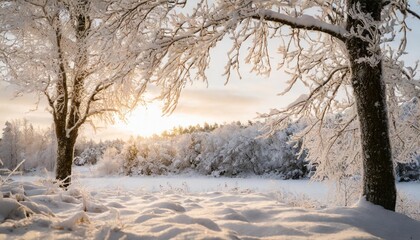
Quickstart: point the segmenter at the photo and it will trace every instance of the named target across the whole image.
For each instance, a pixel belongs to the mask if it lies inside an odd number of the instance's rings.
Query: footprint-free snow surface
[[[420,239],[420,222],[398,213],[391,212],[362,200],[354,207],[326,208],[322,206],[300,207],[293,201],[282,201],[281,192],[261,191],[239,187],[225,188],[221,185],[218,191],[195,191],[188,188],[189,181],[194,181],[194,178],[186,179],[182,187],[164,187],[152,190],[139,187],[137,190],[121,187],[106,185],[107,178],[93,178],[73,184],[69,190],[65,191],[52,184],[50,180],[29,178],[1,185],[4,198],[0,198],[0,239]],[[113,178],[113,181],[129,182],[131,178]],[[296,198],[296,201],[306,201],[301,198]]]

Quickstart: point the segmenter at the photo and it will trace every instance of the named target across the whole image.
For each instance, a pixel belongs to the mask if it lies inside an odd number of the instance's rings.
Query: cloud
[[[7,87],[0,85],[0,104],[0,125],[5,123],[6,121],[10,121],[16,119],[21,119],[25,118],[35,125],[41,126],[43,127],[51,125],[52,121],[51,115],[45,111],[46,105],[43,101],[37,107],[36,102],[38,101],[37,97],[33,94],[28,94],[21,97],[14,97],[14,91],[12,87]]]
[[[245,116],[256,115],[254,110],[261,104],[262,98],[250,95],[237,93],[236,91],[209,89],[187,89],[182,94],[175,113],[189,115],[187,114],[197,115],[214,119],[227,119],[231,120],[241,118]]]

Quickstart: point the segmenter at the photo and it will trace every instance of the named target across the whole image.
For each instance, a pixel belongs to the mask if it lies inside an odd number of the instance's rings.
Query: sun
[[[130,132],[133,135],[140,135],[146,137],[151,136],[154,134],[158,134],[174,126],[175,122],[180,123],[179,121],[175,121],[172,117],[162,116],[162,112],[160,106],[155,103],[151,103],[150,105],[144,106],[139,107],[132,112],[127,118],[126,123],[122,122],[119,126],[126,131]]]
[[[121,130],[130,135],[134,136],[139,135],[145,137],[151,136],[155,134],[159,134],[168,129],[168,131],[177,126],[183,126],[194,125],[204,120],[198,118],[184,114],[174,113],[167,116],[163,116],[161,104],[157,103],[151,103],[146,106],[140,106],[127,116],[127,122],[119,121],[116,125],[116,127]]]

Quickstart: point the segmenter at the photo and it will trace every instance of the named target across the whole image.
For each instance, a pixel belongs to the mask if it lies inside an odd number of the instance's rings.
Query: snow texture
[[[398,213],[392,212],[371,204],[362,199],[355,206],[334,208],[316,207],[305,206],[303,197],[288,202],[285,192],[264,191],[264,187],[253,189],[238,186],[226,179],[226,183],[210,190],[206,190],[214,180],[220,181],[222,179],[202,178],[200,184],[193,178],[174,178],[172,182],[167,179],[149,178],[149,182],[161,186],[165,180],[168,187],[152,190],[134,186],[144,178],[78,178],[68,191],[63,191],[48,180],[37,177],[14,177],[14,181],[1,186],[1,190],[6,198],[1,199],[0,212],[1,216],[0,231],[0,238],[13,239],[171,239],[354,239],[416,239],[420,234],[420,222]],[[246,179],[239,186],[262,186],[258,179]],[[184,181],[181,187],[170,186],[175,180]],[[25,208],[23,204],[30,205],[32,210]],[[292,181],[275,181],[280,182],[292,183]],[[199,184],[201,189],[194,189]],[[319,188],[319,184],[311,188]]]

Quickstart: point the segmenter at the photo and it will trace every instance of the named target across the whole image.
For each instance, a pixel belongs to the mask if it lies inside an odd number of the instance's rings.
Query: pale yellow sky
[[[222,123],[226,122],[255,120],[258,112],[262,113],[267,112],[272,108],[277,108],[286,106],[300,93],[295,91],[286,96],[276,96],[284,87],[286,75],[277,72],[269,77],[256,76],[255,74],[244,74],[241,80],[235,75],[228,84],[224,85],[225,80],[220,70],[217,78],[217,70],[212,68],[208,88],[204,83],[198,82],[186,87],[182,93],[176,110],[170,115],[162,117],[161,107],[162,103],[156,101],[146,106],[140,106],[127,116],[127,122],[118,121],[113,125],[106,125],[102,123],[96,123],[96,134],[89,125],[85,127],[85,134],[88,138],[103,139],[127,138],[131,135],[142,135],[149,136],[177,126],[185,126],[208,123]],[[46,104],[41,103],[34,112],[36,99],[33,95],[26,95],[21,97],[13,98],[13,87],[6,87],[2,84],[0,91],[0,125],[10,120],[26,118],[36,126],[45,127],[51,126],[52,117],[47,110]]]

